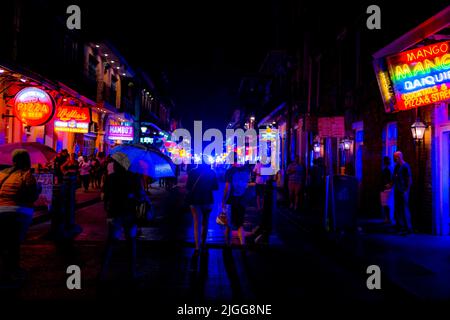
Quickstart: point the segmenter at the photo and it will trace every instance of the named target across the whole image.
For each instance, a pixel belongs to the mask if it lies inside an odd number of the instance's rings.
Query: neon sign
[[[134,138],[134,127],[130,126],[110,125],[109,128],[109,137],[107,137],[111,140],[119,140],[132,141]]]
[[[60,106],[57,108],[56,115],[54,125],[56,131],[62,132],[85,133],[89,133],[90,114],[89,109],[85,107]]]
[[[385,106],[387,112],[394,112],[411,109],[450,99],[450,41],[433,44],[400,53],[386,58],[385,63],[381,62],[375,66],[377,75],[378,82]]]
[[[17,119],[29,126],[40,126],[46,124],[53,116],[55,109],[55,103],[51,96],[46,92],[38,88],[28,87],[18,92],[15,97],[13,112]]]

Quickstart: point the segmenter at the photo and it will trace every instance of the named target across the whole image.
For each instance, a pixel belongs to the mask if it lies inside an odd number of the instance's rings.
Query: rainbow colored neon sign
[[[407,51],[386,58],[385,61],[379,61],[375,66],[378,83],[380,88],[385,106],[386,112],[396,112],[415,108],[447,100],[450,100],[450,41],[436,43]]]

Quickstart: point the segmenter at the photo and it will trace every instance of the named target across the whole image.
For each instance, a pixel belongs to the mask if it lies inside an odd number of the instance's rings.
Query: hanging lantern
[[[422,140],[423,141],[425,131],[427,127],[423,122],[422,123],[418,117],[417,119],[411,126],[411,130],[414,141],[418,142],[419,144]]]

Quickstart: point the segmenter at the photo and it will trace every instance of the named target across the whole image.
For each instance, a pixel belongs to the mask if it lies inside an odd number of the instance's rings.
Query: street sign
[[[341,138],[345,137],[345,120],[344,116],[339,116],[335,117],[320,117],[318,120],[318,126],[319,136],[322,138],[326,138],[330,137]]]

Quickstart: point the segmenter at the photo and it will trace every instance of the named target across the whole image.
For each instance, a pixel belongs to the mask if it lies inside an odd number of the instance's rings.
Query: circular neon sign
[[[51,96],[46,92],[38,88],[29,87],[24,89],[23,89],[16,94],[14,104],[14,115],[23,123],[29,126],[40,126],[46,124],[52,117],[55,111],[55,103]]]

